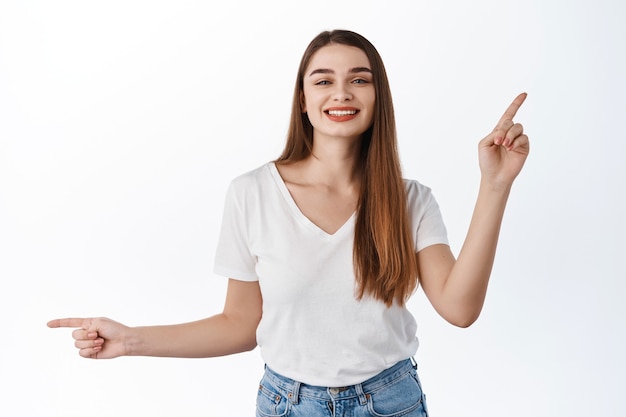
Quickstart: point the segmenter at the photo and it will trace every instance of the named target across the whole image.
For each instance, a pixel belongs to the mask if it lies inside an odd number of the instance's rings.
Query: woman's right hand
[[[107,318],[66,318],[52,320],[47,323],[48,327],[53,328],[67,327],[76,329],[72,332],[72,336],[75,340],[75,345],[79,350],[80,356],[93,359],[108,359],[126,355],[126,341],[128,334],[129,328],[126,326]]]

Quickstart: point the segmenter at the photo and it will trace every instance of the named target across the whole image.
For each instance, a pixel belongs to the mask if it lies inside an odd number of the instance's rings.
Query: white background
[[[432,187],[441,205],[454,252],[458,254],[469,220],[478,183],[476,144],[492,128],[511,100],[522,90],[530,94],[518,116],[531,138],[532,152],[510,198],[488,296],[481,318],[469,329],[455,329],[437,316],[420,291],[409,303],[419,323],[420,348],[417,357],[432,416],[623,416],[625,315],[624,222],[626,81],[626,6],[620,1],[372,1],[237,1],[225,2],[179,1],[0,1],[0,414],[16,416],[253,416],[257,384],[263,369],[258,350],[229,358],[203,359],[121,358],[105,362],[79,358],[68,329],[47,329],[45,322],[56,317],[105,315],[130,325],[177,323],[201,318],[221,311],[226,280],[211,273],[225,189],[232,178],[278,156],[283,147],[297,65],[306,45],[321,30],[344,27],[362,33],[376,45],[386,64],[394,96],[404,173]]]

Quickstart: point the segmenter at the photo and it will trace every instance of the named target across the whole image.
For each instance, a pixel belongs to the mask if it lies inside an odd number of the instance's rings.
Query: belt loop
[[[355,385],[356,392],[358,396],[360,404],[361,405],[366,405],[367,403],[367,395],[364,393],[363,388],[361,383]]]
[[[292,392],[289,393],[289,397],[290,402],[294,405],[298,404],[299,400],[299,392],[301,384],[300,382],[296,381],[294,381]]]

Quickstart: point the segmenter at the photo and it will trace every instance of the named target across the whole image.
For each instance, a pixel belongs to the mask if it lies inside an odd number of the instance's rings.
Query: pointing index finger
[[[62,319],[55,319],[48,322],[47,325],[48,327],[53,328],[66,327],[75,328],[86,327],[82,324],[86,321],[84,318],[66,318]]]
[[[507,121],[512,121],[517,112],[527,97],[527,93],[521,93],[516,97],[506,110],[498,122],[498,126],[502,125]]]

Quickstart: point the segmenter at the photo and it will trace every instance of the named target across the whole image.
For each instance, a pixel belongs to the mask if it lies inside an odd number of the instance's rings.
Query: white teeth
[[[329,110],[328,113],[329,115],[336,116],[342,116],[353,115],[357,113],[357,111],[355,110]]]

